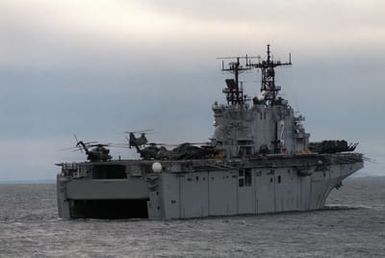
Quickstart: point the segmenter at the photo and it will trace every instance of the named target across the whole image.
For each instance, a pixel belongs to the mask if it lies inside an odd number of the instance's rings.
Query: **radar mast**
[[[234,74],[234,79],[227,79],[225,80],[227,87],[223,91],[226,95],[226,99],[228,104],[235,105],[243,105],[247,97],[247,96],[243,94],[243,89],[242,84],[239,80],[239,74],[245,71],[251,70],[253,67],[242,66],[240,63],[240,59],[246,59],[246,63],[247,65],[248,56],[244,57],[226,57],[216,58],[222,60],[222,66],[221,70],[227,72]],[[236,61],[229,62],[227,67],[225,67],[224,59],[231,59]]]
[[[289,62],[274,61],[272,57],[270,49],[270,45],[268,43],[267,48],[267,55],[266,60],[258,61],[257,63],[247,62],[246,66],[254,68],[261,69],[261,88],[260,90],[263,97],[267,104],[271,104],[272,106],[276,102],[278,93],[281,89],[281,87],[275,84],[275,72],[274,68],[280,66],[285,66],[292,65],[291,58],[291,54],[289,53]]]

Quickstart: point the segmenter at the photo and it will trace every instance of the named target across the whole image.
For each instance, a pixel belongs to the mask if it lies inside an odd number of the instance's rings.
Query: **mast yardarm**
[[[275,81],[275,72],[274,68],[280,66],[284,66],[291,65],[291,55],[289,52],[289,61],[287,62],[274,61],[271,55],[270,46],[268,43],[267,48],[267,56],[266,60],[260,61],[258,63],[254,63],[248,62],[247,66],[261,69],[262,74],[261,81],[261,93],[265,96],[265,100],[269,103],[273,105],[277,99],[277,95],[281,88],[280,86],[276,86]]]
[[[289,53],[289,62],[274,61],[271,53],[270,46],[268,43],[267,48],[267,52],[266,59],[261,61],[260,57],[247,56],[243,57],[229,57],[217,58],[222,60],[222,71],[226,71],[234,74],[234,79],[226,79],[227,88],[222,91],[226,94],[226,97],[228,104],[243,104],[247,98],[243,94],[243,89],[240,85],[239,78],[239,74],[245,71],[250,70],[254,68],[261,69],[261,84],[260,93],[256,100],[260,101],[264,101],[268,105],[274,105],[277,100],[278,93],[281,89],[281,87],[275,84],[275,67],[291,65],[291,54]],[[235,62],[228,62],[228,68],[224,68],[224,59],[235,59]],[[243,67],[240,63],[240,59],[245,59],[245,64]],[[258,62],[252,62],[252,60],[257,58]]]

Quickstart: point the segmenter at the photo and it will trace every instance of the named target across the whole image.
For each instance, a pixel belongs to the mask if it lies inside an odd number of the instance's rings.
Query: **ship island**
[[[178,219],[201,218],[213,216],[250,215],[296,211],[306,211],[322,209],[328,196],[333,189],[341,187],[343,180],[363,167],[364,163],[363,154],[355,152],[357,143],[350,143],[345,140],[326,140],[312,143],[303,123],[304,117],[296,112],[280,94],[281,87],[276,85],[275,74],[277,67],[291,65],[291,55],[286,63],[274,59],[268,44],[265,58],[251,56],[222,58],[222,71],[230,73],[232,77],[225,80],[224,103],[213,102],[212,109],[214,116],[214,132],[209,142],[201,145],[185,143],[170,149],[155,143],[149,143],[145,133],[129,132],[128,145],[139,153],[140,159],[113,159],[107,145],[86,143],[78,140],[76,146],[85,151],[87,160],[80,162],[67,162],[56,164],[62,168],[57,175],[57,196],[59,217],[65,219],[88,218],[113,219],[139,218],[156,219]],[[244,92],[240,74],[247,72],[260,71],[261,82],[256,91],[256,96],[249,97]]]

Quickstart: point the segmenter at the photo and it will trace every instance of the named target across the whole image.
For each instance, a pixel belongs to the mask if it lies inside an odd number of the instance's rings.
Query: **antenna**
[[[243,90],[240,86],[239,78],[239,74],[245,71],[251,70],[253,68],[248,66],[248,64],[252,58],[257,58],[255,57],[250,57],[246,55],[245,57],[235,56],[237,57],[220,57],[216,59],[222,59],[222,71],[228,72],[234,74],[234,79],[226,79],[227,88],[222,91],[226,94],[226,99],[228,104],[235,105],[237,104],[242,105],[245,99],[243,94]],[[245,59],[245,66],[241,65],[240,60]],[[227,63],[228,67],[225,67],[225,60],[229,60],[233,60]]]
[[[248,63],[247,66],[254,68],[261,69],[262,74],[261,83],[261,87],[260,91],[265,93],[265,100],[269,103],[273,105],[277,99],[278,92],[282,89],[280,87],[275,85],[275,67],[291,65],[291,53],[289,53],[289,62],[274,61],[272,57],[270,48],[270,44],[267,43],[266,60],[262,60],[262,62],[259,58],[257,63]]]

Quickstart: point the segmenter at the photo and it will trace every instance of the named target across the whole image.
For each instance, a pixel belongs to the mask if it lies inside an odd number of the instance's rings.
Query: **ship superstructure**
[[[233,72],[235,79],[226,79],[227,88],[222,91],[226,94],[227,105],[218,105],[216,102],[213,107],[216,128],[213,139],[217,147],[225,149],[227,156],[248,156],[256,154],[295,154],[308,152],[309,136],[305,131],[302,124],[303,116],[294,116],[294,110],[288,105],[288,101],[279,96],[280,87],[275,84],[275,68],[279,66],[291,65],[291,57],[288,62],[284,63],[272,60],[270,50],[270,46],[268,44],[266,60],[260,61],[253,63],[251,57],[245,57],[245,66],[240,65],[240,57],[235,58],[236,61],[230,63],[229,68],[222,68],[223,71]],[[261,74],[261,86],[259,94],[252,99],[252,106],[247,102],[248,98],[243,94],[243,90],[240,86],[238,76],[241,71],[260,68]]]
[[[142,160],[112,160],[109,155],[95,155],[100,152],[92,152],[94,157],[110,157],[106,159],[91,159],[87,162],[61,164],[62,170],[57,179],[59,216],[65,218],[125,218],[136,217],[158,219],[172,219],[245,214],[257,214],[290,211],[302,211],[322,208],[329,193],[333,189],[340,186],[343,179],[363,167],[363,154],[353,152],[357,144],[349,144],[344,140],[309,143],[309,135],[303,127],[303,117],[295,114],[294,110],[279,93],[281,88],[275,84],[275,67],[291,65],[291,56],[288,62],[274,61],[268,44],[265,59],[250,57],[223,58],[222,70],[232,73],[235,77],[226,80],[226,88],[222,91],[226,96],[226,103],[222,104],[215,102],[212,107],[215,120],[215,131],[210,143],[199,147],[185,143],[171,150],[148,143],[146,137],[136,138],[131,132],[129,142],[141,154]],[[250,98],[245,95],[239,77],[243,71],[261,70],[261,87],[257,96]],[[224,63],[231,58],[227,67]]]

